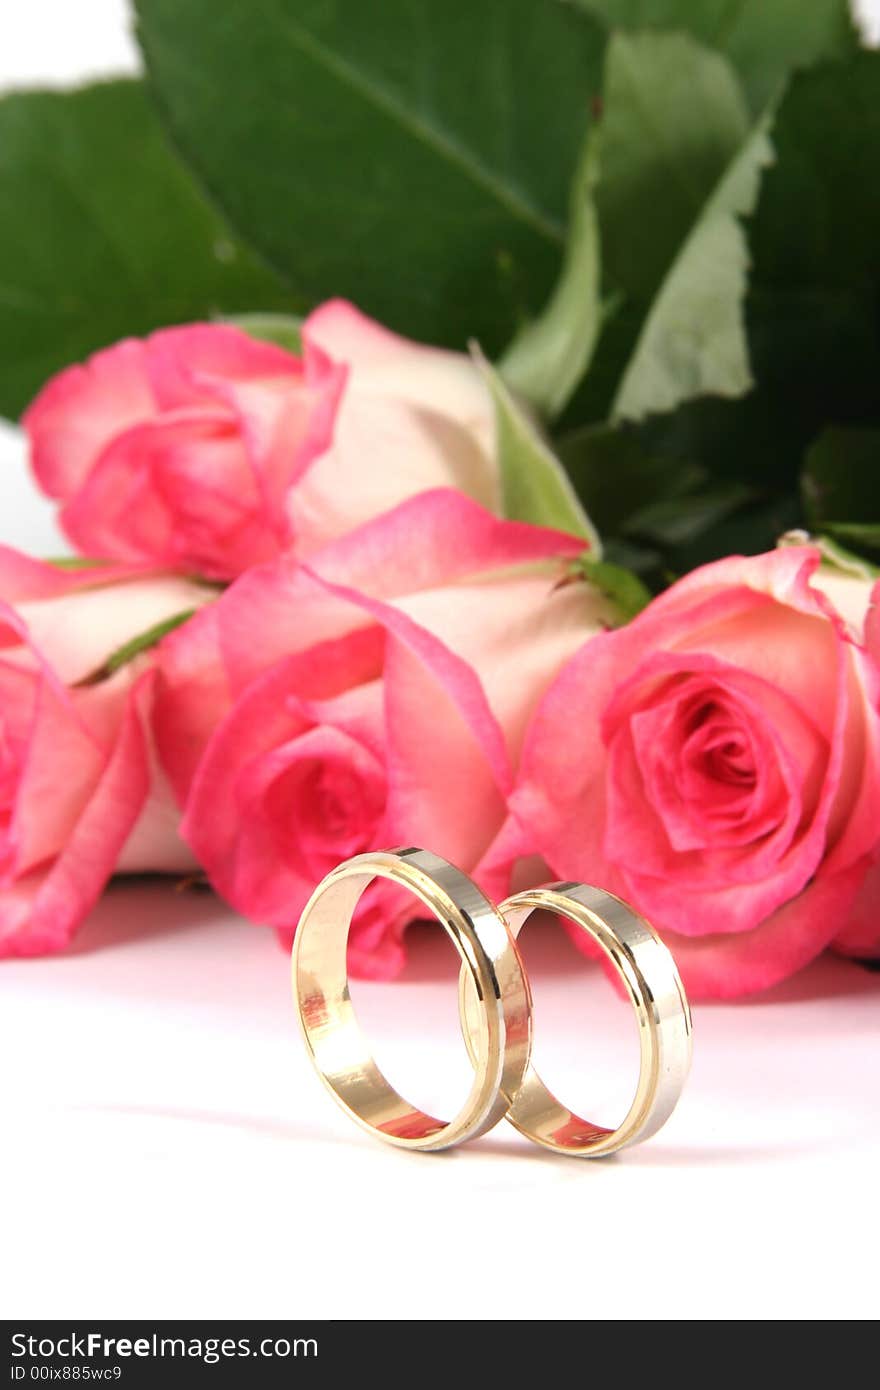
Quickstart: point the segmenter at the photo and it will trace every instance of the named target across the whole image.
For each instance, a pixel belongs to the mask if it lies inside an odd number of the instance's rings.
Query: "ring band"
[[[635,1097],[623,1122],[613,1131],[578,1117],[551,1094],[530,1063],[519,1090],[511,1094],[507,1118],[524,1136],[552,1150],[579,1157],[601,1157],[648,1138],[660,1129],[674,1109],[690,1068],[692,1028],[690,1012],[684,989],[671,954],[648,924],[617,896],[581,883],[557,883],[511,896],[499,907],[515,939],[532,912],[542,909],[566,918],[599,945],[622,979],[637,1016],[640,1048],[640,1072]],[[462,1027],[469,1048],[473,1048],[474,996],[464,971],[459,982]]]
[[[518,1091],[528,1064],[531,1034],[531,998],[519,954],[505,920],[468,877],[438,856],[418,848],[358,855],[337,867],[320,883],[304,909],[296,932],[292,960],[293,992],[304,1036],[315,1066],[331,1094],[358,1124],[398,1147],[417,1150],[440,1150],[486,1132],[508,1111],[508,1096]],[[411,891],[445,927],[462,960],[462,972],[473,990],[472,1027],[467,1043],[476,1070],[472,1089],[458,1114],[447,1123],[422,1111],[400,1096],[379,1069],[359,1026],[347,986],[347,942],[353,914],[362,892],[375,878],[387,879]]]

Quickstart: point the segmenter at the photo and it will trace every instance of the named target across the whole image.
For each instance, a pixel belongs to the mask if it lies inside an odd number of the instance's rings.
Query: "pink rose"
[[[880,960],[880,913],[877,906],[880,901],[880,841],[878,841],[871,867],[865,876],[843,925],[832,941],[834,950],[846,956]],[[880,670],[880,582],[871,591],[865,580],[849,576],[845,578],[823,569],[821,584],[824,592],[830,596],[841,613],[848,621],[857,638],[861,636],[876,670]]]
[[[561,533],[497,520],[456,491],[443,490],[417,497],[318,552],[307,566],[288,560],[254,570],[237,581],[218,602],[164,642],[156,725],[160,753],[179,795],[187,799],[183,833],[219,891],[247,916],[275,926],[288,942],[306,900],[319,879],[340,860],[372,847],[421,842],[470,871],[478,865],[505,819],[505,801],[526,724],[539,695],[568,656],[596,629],[604,604],[584,585],[558,586],[563,558],[581,552],[584,543]],[[402,929],[418,911],[413,901],[373,893],[353,933],[353,966],[363,974],[388,976],[402,964]]]
[[[477,371],[464,356],[414,345],[390,333],[345,303],[330,302],[312,314],[303,327],[303,359],[226,324],[198,324],[158,331],[144,340],[127,339],[52,379],[24,414],[35,474],[44,491],[63,502],[61,520],[68,537],[84,553],[155,564],[228,579],[293,547],[303,555],[416,492],[440,486],[459,486],[488,505],[497,506],[497,478],[493,460],[491,403]]]
[[[204,602],[208,592],[184,580],[168,577],[138,577],[118,568],[62,571],[0,546],[0,955],[31,955],[57,950],[66,944],[116,868],[173,870],[194,865],[190,854],[176,833],[177,817],[163,777],[153,766],[148,730],[154,673],[150,656],[138,657],[108,678],[86,683],[125,642],[160,622]]]
[[[494,408],[483,377],[472,361],[462,354],[423,346],[393,334],[343,301],[330,301],[315,311],[304,323],[303,340],[305,347],[346,365],[348,376],[328,448],[302,476],[289,502],[298,553],[302,556],[421,492],[442,487],[457,488],[496,514],[501,512],[500,477],[495,457]]]
[[[694,995],[728,997],[766,987],[797,970],[845,933],[880,838],[880,670],[864,644],[868,587],[847,590],[848,623],[825,594],[818,551],[803,546],[710,564],[677,583],[625,629],[601,635],[568,663],[539,707],[528,734],[504,843],[506,855],[541,853],[556,875],[595,882],[631,900],[664,934]],[[828,588],[843,593],[829,573]]]

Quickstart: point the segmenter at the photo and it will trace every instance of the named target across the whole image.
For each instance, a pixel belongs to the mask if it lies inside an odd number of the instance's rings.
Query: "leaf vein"
[[[565,230],[561,223],[550,217],[525,196],[521,190],[500,179],[488,169],[450,133],[408,111],[393,94],[372,76],[361,73],[352,63],[328,48],[288,15],[279,18],[291,41],[305,57],[323,68],[342,84],[348,86],[376,108],[394,119],[417,139],[456,167],[506,208],[513,215],[530,226],[547,240],[559,245],[564,244]]]

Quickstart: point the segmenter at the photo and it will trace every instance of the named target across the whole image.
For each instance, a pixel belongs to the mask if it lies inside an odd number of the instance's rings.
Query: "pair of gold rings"
[[[511,896],[496,909],[469,877],[438,856],[418,848],[361,854],[336,867],[318,886],[302,913],[293,947],[293,991],[304,1036],[317,1071],[336,1100],[358,1124],[396,1146],[421,1151],[438,1151],[483,1134],[505,1116],[522,1134],[544,1147],[572,1156],[599,1157],[648,1138],[662,1126],[674,1109],[687,1075],[691,1056],[691,1020],[686,995],[671,955],[646,922],[616,896],[581,883],[557,883]],[[363,890],[378,877],[410,890],[447,930],[462,960],[458,996],[463,1033],[474,1068],[474,1083],[459,1113],[448,1121],[427,1114],[401,1096],[378,1068],[358,1023],[348,988],[347,941],[353,915]],[[640,1044],[640,1071],[635,1097],[621,1125],[612,1130],[580,1118],[552,1095],[531,1065],[532,994],[515,939],[529,916],[540,908],[566,918],[599,946],[619,974],[637,1016]]]

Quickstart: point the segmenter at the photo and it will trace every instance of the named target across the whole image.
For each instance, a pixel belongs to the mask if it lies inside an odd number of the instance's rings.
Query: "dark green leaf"
[[[615,286],[640,304],[649,305],[680,249],[748,135],[751,121],[736,75],[724,59],[682,34],[614,34],[608,48],[604,74],[600,177],[596,195],[601,219],[603,262]]]
[[[587,130],[591,97],[598,87],[606,31],[599,22],[557,0],[334,0],[256,0],[236,6],[209,0],[137,0],[138,30],[155,91],[176,140],[234,222],[309,300],[344,294],[403,333],[461,347],[473,335],[494,356],[523,321],[541,310],[557,274],[564,239],[571,179]]]
[[[864,547],[872,551],[880,551],[880,523],[867,524],[851,523],[843,523],[837,524],[829,523],[830,528],[835,536],[840,537],[853,545]]]
[[[864,52],[848,63],[830,65],[796,76],[780,108],[772,133],[777,159],[766,174],[750,233],[753,268],[747,312],[753,372],[758,384],[757,412],[783,420],[789,449],[798,453],[829,424],[863,427],[880,423],[880,64],[880,54]]]
[[[591,519],[603,537],[618,534],[637,507],[683,495],[703,481],[702,471],[685,461],[673,460],[650,452],[637,429],[628,427],[595,426],[567,435],[557,442],[557,450]]]
[[[731,555],[760,553],[773,549],[782,535],[802,523],[803,518],[796,494],[782,494],[768,499],[759,499],[730,513],[701,531],[692,538],[665,551],[666,564],[672,573],[682,574],[700,565]]]
[[[863,432],[880,426],[880,54],[864,52],[847,63],[833,64],[794,77],[772,128],[777,160],[764,173],[758,205],[748,230],[753,267],[745,311],[755,389],[737,401],[705,396],[641,423],[634,436],[650,457],[678,467],[697,466],[715,479],[742,480],[765,494],[765,501],[711,531],[711,546],[751,550],[766,548],[782,530],[805,523],[798,496],[806,452],[829,425]],[[863,512],[854,516],[824,512],[830,522],[873,521]],[[680,560],[707,558],[702,542]],[[584,499],[602,530],[602,515],[585,492]]]
[[[120,80],[69,92],[10,94],[0,101],[0,359],[0,412],[14,417],[54,371],[125,335],[145,333],[159,326],[236,310],[294,307],[277,280],[234,240],[168,149],[140,83]]]
[[[709,394],[733,398],[743,395],[752,384],[743,307],[747,280],[748,256],[741,216],[753,210],[762,170],[773,158],[765,121],[759,121],[728,167],[671,264],[647,314],[611,406],[613,417],[636,419],[677,406],[681,401]]]
[[[598,172],[599,133],[594,129],[590,131],[574,181],[567,244],[562,271],[549,303],[538,319],[524,327],[502,359],[498,367],[505,381],[535,408],[551,419],[562,410],[587,369],[600,330],[603,314],[600,292],[600,249],[594,190]]]
[[[582,8],[601,17],[611,25],[628,28],[678,29],[687,31],[706,45],[723,51],[738,71],[756,114],[776,95],[789,69],[825,59],[848,56],[858,45],[858,36],[852,21],[848,0],[575,0]]]
[[[616,537],[610,537],[603,544],[604,556],[608,561],[641,577],[650,577],[658,574],[662,567],[662,555],[657,550]]]
[[[692,541],[730,515],[752,498],[752,491],[743,484],[734,482],[696,493],[661,500],[639,508],[629,516],[623,528],[623,534],[665,547],[677,546]]]
[[[728,553],[760,551],[772,547],[781,533],[803,521],[796,496],[766,497],[758,484],[737,479],[735,470],[713,482],[709,468],[688,456],[687,446],[703,443],[698,431],[661,430],[659,420],[647,426],[600,426],[578,431],[561,439],[556,445],[582,500],[605,542],[607,556],[645,576],[652,584]]]
[[[767,159],[763,136],[753,136],[750,114],[735,72],[721,55],[680,34],[617,34],[609,43],[604,78],[600,176],[596,190],[605,289],[619,295],[623,304],[601,339],[578,406],[581,420],[603,418],[613,410],[632,416],[669,405],[686,392],[720,386],[731,393],[742,390],[748,378],[739,307],[744,259],[734,215],[752,203],[759,166]]]
[[[804,505],[810,525],[818,529],[829,526],[838,535],[840,526],[855,524],[857,529],[880,522],[880,429],[829,428],[817,439],[808,452],[802,482]]]
[[[767,487],[794,488],[802,457],[803,442],[788,411],[758,389],[733,401],[715,397],[703,397],[685,403],[672,412],[647,418],[634,430],[642,448],[657,458],[673,464],[699,462],[699,467],[712,477],[728,479],[740,478]]]

